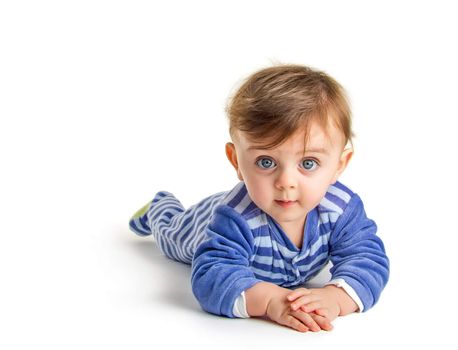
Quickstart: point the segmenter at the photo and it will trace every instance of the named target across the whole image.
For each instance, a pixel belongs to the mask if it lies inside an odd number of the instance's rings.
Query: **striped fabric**
[[[221,203],[228,192],[223,192],[215,194],[204,199],[186,210],[178,199],[176,199],[172,193],[162,191],[157,193],[153,200],[137,212],[131,219],[129,223],[130,228],[137,234],[141,236],[153,235],[154,238],[162,252],[168,257],[174,260],[191,265],[193,256],[199,243],[204,239],[206,227],[216,206]]]

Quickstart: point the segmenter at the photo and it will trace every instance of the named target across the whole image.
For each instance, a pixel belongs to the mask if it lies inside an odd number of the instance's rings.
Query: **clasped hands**
[[[310,330],[316,332],[323,330],[330,331],[333,327],[331,323],[340,313],[340,309],[338,293],[340,293],[339,288],[333,285],[329,285],[322,288],[313,288],[309,289],[303,288],[299,288],[293,291],[284,288],[271,298],[267,306],[267,316],[274,321],[278,323],[292,328],[301,332],[306,332]]]

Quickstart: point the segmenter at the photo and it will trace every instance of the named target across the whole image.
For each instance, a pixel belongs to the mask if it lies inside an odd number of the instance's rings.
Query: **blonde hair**
[[[235,131],[238,130],[242,132],[252,141],[262,144],[264,148],[271,149],[280,144],[298,130],[304,130],[306,142],[311,121],[317,121],[327,133],[330,120],[344,134],[345,144],[352,142],[351,111],[344,89],[337,81],[325,73],[305,66],[297,65],[279,65],[263,69],[249,76],[229,100],[226,109],[227,116],[229,120],[229,131],[232,138],[236,138]]]

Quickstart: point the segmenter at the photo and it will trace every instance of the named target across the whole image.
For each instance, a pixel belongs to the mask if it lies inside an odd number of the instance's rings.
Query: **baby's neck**
[[[302,247],[303,242],[304,230],[306,220],[305,219],[303,223],[297,222],[290,222],[281,224],[281,226],[283,230],[293,244],[299,249],[303,248]]]

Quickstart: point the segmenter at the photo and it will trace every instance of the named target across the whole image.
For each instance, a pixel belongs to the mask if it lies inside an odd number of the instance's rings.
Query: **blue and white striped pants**
[[[198,203],[186,209],[183,206],[179,200],[171,193],[164,191],[158,192],[150,203],[146,213],[137,217],[134,216],[129,223],[131,229],[137,234],[141,236],[147,236],[152,234],[161,251],[168,257],[174,260],[182,262],[187,264],[191,264],[195,252],[198,246],[205,238],[206,227],[209,223],[214,210],[228,192],[217,193],[202,200]]]

